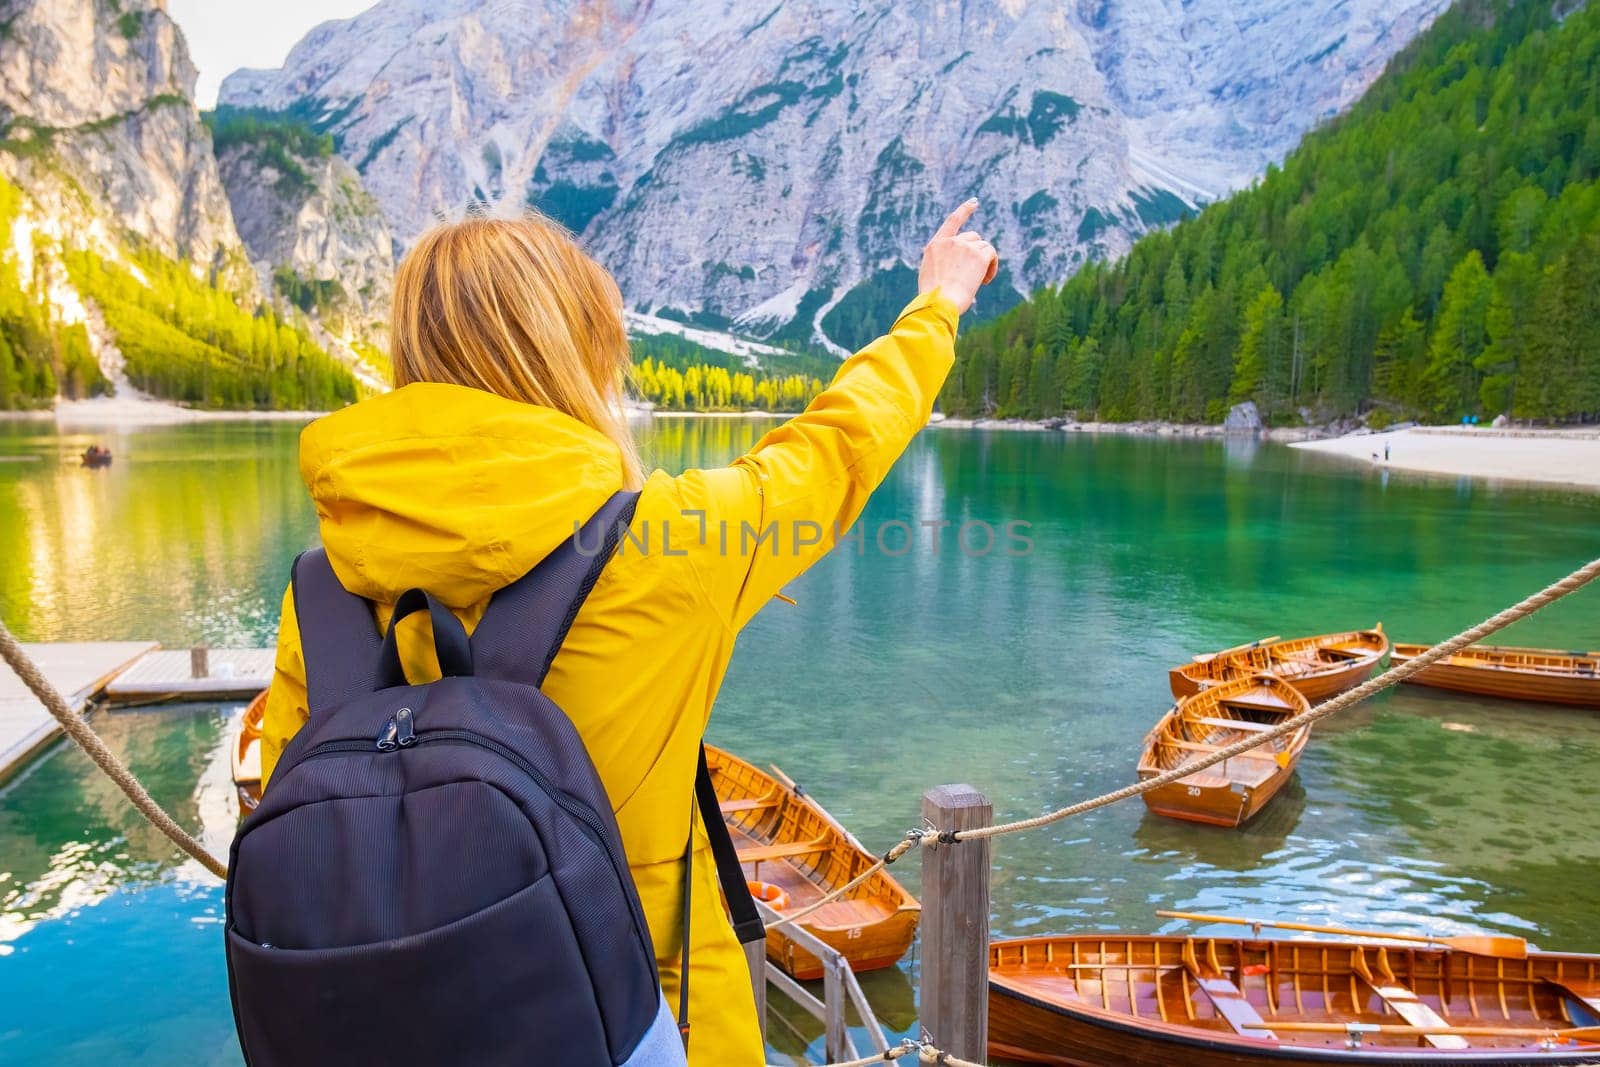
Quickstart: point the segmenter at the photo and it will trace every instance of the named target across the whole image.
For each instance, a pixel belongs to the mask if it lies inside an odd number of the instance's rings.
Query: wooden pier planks
[[[107,683],[106,695],[113,703],[146,701],[163,698],[180,699],[248,699],[269,686],[272,678],[274,655],[273,649],[226,649],[194,650],[183,649],[151,652]]]
[[[153,642],[132,642],[30,644],[22,646],[50,681],[79,711],[111,678],[160,647]],[[0,665],[0,782],[12,776],[33,755],[60,735],[60,726],[14,673]]]
[[[92,698],[103,692],[113,702],[151,702],[164,700],[247,699],[269,686],[275,657],[272,649],[163,650],[153,641],[108,642],[32,644],[22,646],[51,682],[80,712]],[[17,773],[30,758],[60,735],[60,726],[12,672],[0,665],[0,783]]]

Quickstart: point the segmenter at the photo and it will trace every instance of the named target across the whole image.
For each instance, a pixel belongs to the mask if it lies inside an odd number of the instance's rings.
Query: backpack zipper
[[[471,731],[456,729],[415,732],[409,707],[404,709],[385,724],[375,741],[341,740],[324,742],[310,749],[294,766],[313,758],[378,750],[386,753],[427,743],[453,743],[482,748],[498,755],[519,768],[562,808],[585,824],[600,843],[605,841],[605,830],[592,808],[555,787],[545,775],[519,754],[506,746]],[[405,727],[400,726],[400,719],[405,719]]]
[[[396,713],[394,722],[398,731],[397,742],[400,747],[408,747],[415,743],[414,722],[414,717],[411,707],[402,707]]]

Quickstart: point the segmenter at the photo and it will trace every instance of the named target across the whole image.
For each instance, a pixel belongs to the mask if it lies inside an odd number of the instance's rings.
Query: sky
[[[222,78],[242,67],[275,67],[281,65],[290,50],[313,26],[330,19],[350,17],[374,5],[375,0],[262,0],[168,0],[168,12],[183,31],[199,73],[196,102],[203,109],[213,108]]]

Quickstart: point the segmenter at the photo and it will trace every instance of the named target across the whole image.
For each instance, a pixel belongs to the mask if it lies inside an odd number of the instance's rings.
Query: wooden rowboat
[[[1506,960],[1435,947],[1399,948],[1372,942],[1195,938],[1098,934],[997,942],[990,948],[989,1055],[1062,1067],[1225,1067],[1366,1064],[1534,1065],[1600,1063],[1600,1017],[1600,956],[1531,952],[1526,959]]]
[[[778,891],[779,911],[800,909],[859,874],[876,860],[842,826],[780,771],[769,774],[718,748],[707,746],[708,764],[724,817],[750,880]],[[879,872],[845,897],[809,915],[798,924],[842,953],[856,972],[891,967],[908,951],[918,924],[921,906],[888,873]],[[232,747],[233,773],[243,813],[254,809],[260,798],[260,741],[265,692],[252,702],[242,719]],[[799,949],[781,928],[768,932],[767,956],[794,977],[805,980],[822,977],[821,963],[813,954]]]
[[[1263,674],[1212,685],[1180,701],[1147,736],[1137,772],[1142,781],[1198,760],[1211,752],[1268,729],[1310,708],[1307,699],[1286,681],[1273,675]],[[1217,765],[1142,795],[1146,804],[1155,814],[1228,827],[1237,827],[1260,811],[1290,778],[1310,733],[1309,725]]]
[[[230,750],[232,775],[240,803],[241,814],[254,810],[260,801],[261,791],[261,762],[260,747],[267,693],[264,689],[248,705],[241,719]]]
[[[719,748],[707,746],[708,765],[723,815],[749,880],[779,887],[787,898],[787,911],[802,909],[861,873],[877,861],[828,812],[776,768],[769,774]],[[920,918],[920,905],[891,875],[880,871],[854,890],[801,920],[798,925],[841,953],[856,972],[892,967],[909,949]],[[796,979],[808,980],[822,977],[821,963],[814,955],[797,947],[781,927],[767,932],[767,957]]]
[[[1485,646],[1471,646],[1406,679],[1408,683],[1510,699],[1600,708],[1600,652],[1569,652],[1532,648]],[[1393,661],[1398,664],[1419,656],[1429,646],[1397,643],[1393,651]]]
[[[1217,653],[1195,656],[1194,661],[1169,670],[1169,684],[1174,696],[1181,699],[1208,686],[1259,673],[1271,673],[1285,679],[1314,705],[1365,681],[1391,648],[1380,622],[1374,629],[1314,636],[1288,640],[1271,639]]]

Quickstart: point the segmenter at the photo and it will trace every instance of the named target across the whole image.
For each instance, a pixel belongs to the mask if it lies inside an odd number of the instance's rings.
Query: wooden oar
[[[1283,921],[1273,921],[1169,911],[1156,911],[1157,916],[1195,922],[1220,923],[1339,935],[1344,937],[1402,941],[1435,945],[1466,953],[1504,959],[1526,959],[1528,952],[1526,940],[1516,937],[1492,935],[1474,935],[1443,937],[1375,931],[1367,931]]]
[[[1243,1023],[1245,1029],[1267,1029],[1284,1032],[1372,1034],[1417,1037],[1430,1036],[1551,1038],[1586,1043],[1600,1043],[1600,1026],[1560,1029],[1561,1028],[1466,1026],[1457,1027],[1445,1025],[1424,1027],[1382,1024],[1344,1023],[1324,1023],[1264,1021]]]
[[[1281,635],[1273,635],[1258,639],[1212,653],[1204,654],[1194,657],[1195,661],[1204,663],[1229,654],[1256,648],[1260,646],[1281,640]]]

